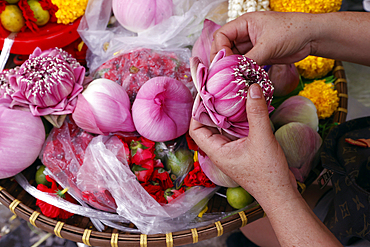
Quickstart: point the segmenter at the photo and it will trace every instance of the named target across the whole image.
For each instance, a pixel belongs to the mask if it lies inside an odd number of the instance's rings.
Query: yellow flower
[[[339,98],[337,94],[337,90],[334,90],[332,83],[325,83],[325,79],[323,80],[315,80],[314,82],[305,85],[303,90],[299,92],[299,95],[303,96],[309,99],[313,102],[316,107],[319,119],[324,119],[330,117],[336,110],[339,104]]]
[[[81,16],[84,15],[88,0],[52,0],[52,3],[58,7],[58,11],[54,14],[57,18],[57,23],[60,23],[67,24],[71,23]]]
[[[317,13],[323,13],[334,12],[339,11],[340,8],[342,3],[342,0],[270,0],[270,6],[272,11],[287,12],[294,12]]]
[[[295,64],[298,70],[299,74],[305,78],[310,79],[318,79],[323,77],[326,75],[333,69],[335,60],[319,57],[313,56],[309,56],[304,59],[296,63]]]

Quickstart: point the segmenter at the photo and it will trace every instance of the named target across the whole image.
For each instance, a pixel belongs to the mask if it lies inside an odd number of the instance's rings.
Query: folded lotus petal
[[[197,71],[196,78],[195,82],[197,83],[196,89],[197,87],[198,92],[202,90],[205,85],[208,75],[208,71],[207,67],[206,67],[201,63],[199,63],[198,66]]]
[[[210,126],[217,125],[217,127],[222,129],[226,132],[237,137],[244,137],[248,135],[249,131],[248,120],[246,110],[246,103],[248,91],[251,84],[258,83],[262,88],[268,108],[270,113],[274,108],[270,106],[273,94],[273,87],[271,82],[268,77],[267,73],[253,61],[241,55],[233,55],[225,57],[225,51],[223,49],[217,53],[208,70],[205,67],[202,63],[198,63],[198,71],[207,71],[207,73],[197,73],[194,79],[199,87],[197,99],[202,100],[193,107],[193,115],[196,120],[202,123]],[[200,115],[206,113],[203,109],[198,111],[197,107],[203,106],[208,114],[209,118],[204,117],[200,118]],[[210,118],[214,124],[210,125],[209,120]],[[198,83],[201,76],[202,83]],[[200,121],[205,119],[205,123]],[[193,61],[199,61],[193,58]]]
[[[83,90],[82,84],[84,79],[85,72],[85,68],[78,63],[70,54],[60,49],[52,49],[42,53],[38,47],[31,56],[20,67],[17,73],[9,77],[9,83],[15,92],[12,96],[13,101],[12,106],[28,104],[32,113],[38,116],[53,114],[58,115],[69,114],[73,112],[76,103],[75,99],[79,93]]]
[[[197,57],[191,57],[189,61],[190,65],[190,70],[193,82],[194,85],[198,93],[200,90],[201,84],[198,84],[198,78],[197,72],[198,74],[198,66],[201,62],[199,58]],[[201,75],[199,75],[200,77],[204,77]],[[204,67],[206,67],[205,65]]]
[[[93,112],[89,103],[82,94],[80,94],[77,100],[77,104],[73,113],[72,112],[72,117],[76,124],[82,129],[88,132],[97,134],[104,135],[104,134],[99,128],[97,123]]]
[[[208,126],[214,127],[218,127],[217,126],[211,119],[209,114],[207,110],[199,99],[199,97],[197,97],[193,106],[192,115],[194,119]]]
[[[202,32],[200,36],[194,44],[193,46],[192,53],[192,57],[198,57],[206,67],[210,67],[210,52],[213,39],[213,33],[221,27],[221,26],[205,18],[204,22]]]
[[[72,118],[75,120],[77,125],[81,128],[92,133],[108,135],[109,133],[122,132],[133,132],[135,130],[130,111],[130,100],[125,90],[115,82],[107,79],[99,79],[92,81],[82,94],[84,96],[77,99],[81,101],[78,105],[86,109],[86,113],[80,109],[72,114]],[[87,108],[85,100],[90,105]],[[83,117],[87,117],[86,121],[84,121]]]
[[[223,49],[221,50],[216,54],[209,67],[210,70],[219,60],[223,59],[226,55],[226,51]]]
[[[225,116],[229,118],[230,121],[244,121],[246,116],[245,114],[246,112],[246,104],[244,99],[243,98],[234,96],[235,97],[229,98],[225,98],[217,99],[215,103],[215,108],[218,113]]]

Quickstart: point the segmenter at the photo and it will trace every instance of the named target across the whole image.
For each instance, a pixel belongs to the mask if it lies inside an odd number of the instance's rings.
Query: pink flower
[[[193,98],[189,89],[181,82],[169,77],[154,77],[146,82],[139,90],[132,107],[132,116],[135,127],[139,134],[150,140],[159,142],[172,140],[186,133],[189,128]]]
[[[239,138],[247,136],[249,132],[249,127],[246,110],[246,103],[248,90],[251,84],[258,83],[262,89],[270,112],[274,109],[271,104],[274,89],[271,81],[269,80],[267,72],[265,71],[252,60],[241,55],[237,55],[225,56],[225,50],[220,50],[212,62],[209,68],[202,63],[197,57],[192,57],[190,61],[192,77],[198,93],[195,100],[193,107],[192,115],[194,119],[208,126],[212,126],[224,131],[229,134]]]
[[[13,88],[10,86],[9,81],[9,77],[15,74],[16,74],[19,69],[19,67],[16,67],[16,68],[8,70],[4,70],[1,72],[0,73],[0,99],[4,99],[3,98],[11,100],[11,96],[14,92]]]
[[[131,104],[128,96],[125,90],[115,82],[108,79],[101,78],[92,81],[82,93],[78,97],[76,106],[72,116],[73,119],[79,127],[91,133],[107,135],[110,133],[123,132],[131,132],[135,131],[130,110]]]
[[[31,111],[34,116],[56,115],[63,115],[72,113],[76,104],[76,97],[83,89],[82,84],[84,79],[85,69],[83,66],[77,66],[69,61],[65,60],[62,53],[55,52],[50,55],[45,54],[37,57],[38,51],[37,48],[34,53],[21,65],[18,73],[9,77],[9,84],[15,91],[12,97],[13,101],[12,106],[17,105],[28,105]]]

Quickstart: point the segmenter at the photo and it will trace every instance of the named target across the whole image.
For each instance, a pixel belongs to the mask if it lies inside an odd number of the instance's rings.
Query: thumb
[[[247,106],[247,115],[249,126],[249,137],[253,140],[258,140],[260,143],[265,141],[269,142],[269,138],[273,136],[267,105],[260,86],[256,82],[250,86],[248,91]]]

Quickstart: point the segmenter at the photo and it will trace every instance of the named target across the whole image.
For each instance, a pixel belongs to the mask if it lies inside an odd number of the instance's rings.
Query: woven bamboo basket
[[[36,199],[23,190],[14,179],[10,178],[0,180],[0,202],[9,208],[13,213],[37,227],[43,230],[72,241],[84,243],[89,246],[111,246],[115,247],[120,246],[130,247],[162,246],[171,247],[194,243],[219,236],[244,226],[249,223],[261,218],[265,215],[261,207],[257,206],[230,216],[207,226],[164,234],[146,235],[138,233],[127,233],[107,226],[102,233],[96,230],[89,218],[81,216],[75,215],[66,220],[57,220],[49,218],[40,213],[40,209],[36,205]],[[339,124],[345,121],[347,113],[347,84],[344,69],[340,61],[336,61],[332,73],[336,77],[335,86],[340,99],[339,106],[333,117],[333,122]],[[233,210],[228,204],[225,198],[216,195],[208,202],[208,212],[228,212]],[[36,168],[40,161],[37,160],[34,164],[22,172],[23,174],[32,185],[36,185],[35,178]],[[299,189],[302,190],[318,177],[319,170],[312,172],[304,184],[300,184]],[[128,227],[135,228],[131,223]]]

